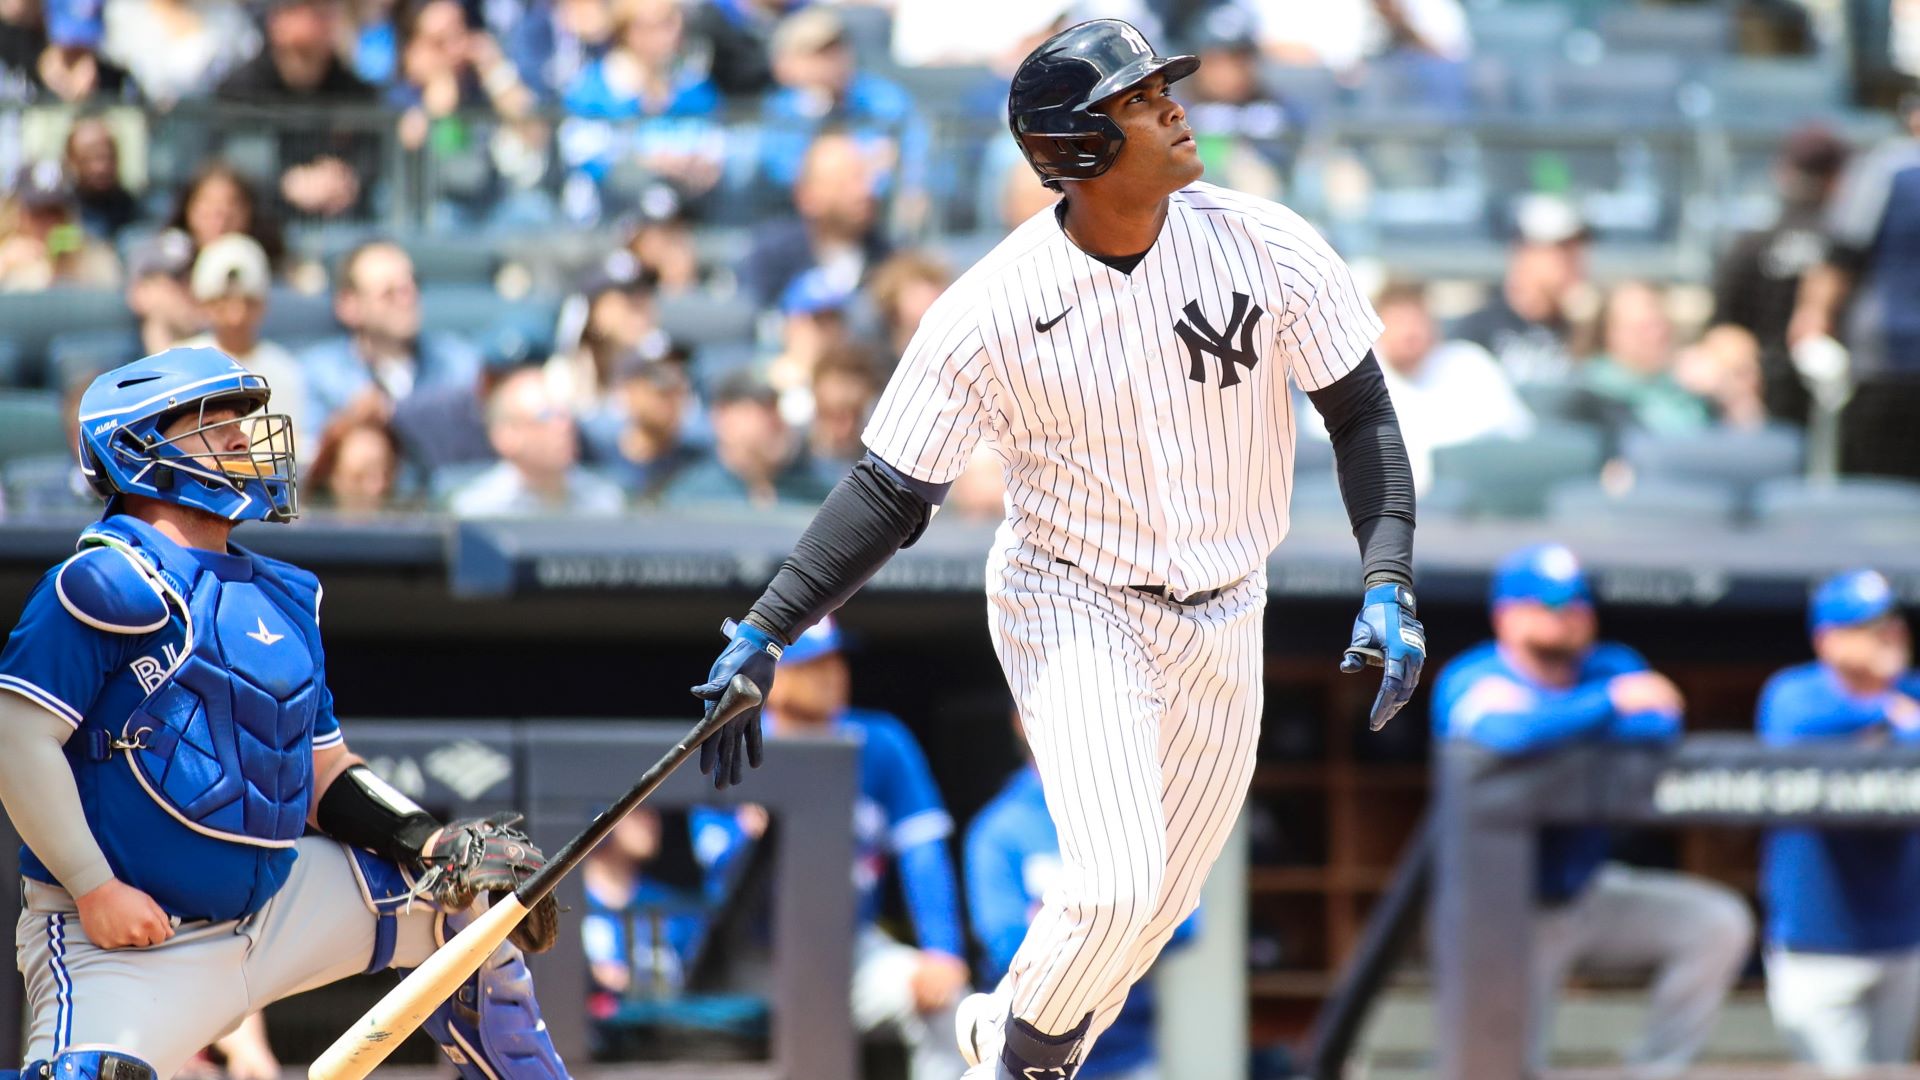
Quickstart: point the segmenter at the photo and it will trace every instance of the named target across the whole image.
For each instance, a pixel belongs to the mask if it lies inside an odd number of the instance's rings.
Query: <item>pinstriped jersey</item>
[[[926,314],[863,436],[871,453],[915,479],[938,484],[956,479],[980,437],[989,437],[1004,461],[1010,528],[1018,539],[1113,585],[1163,585],[1180,596],[1227,584],[1261,567],[1287,532],[1295,431],[1289,383],[1316,390],[1342,377],[1366,356],[1382,326],[1343,262],[1303,219],[1280,204],[1198,182],[1172,195],[1157,241],[1129,274],[1083,253],[1066,235],[1052,208],[1025,222],[943,294]]]

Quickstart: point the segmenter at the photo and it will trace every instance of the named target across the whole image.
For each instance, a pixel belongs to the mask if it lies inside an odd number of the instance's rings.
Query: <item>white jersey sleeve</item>
[[[949,484],[962,473],[980,437],[995,396],[994,380],[976,305],[963,301],[963,286],[956,284],[927,311],[867,425],[862,439],[871,454],[911,477],[932,484]]]
[[[1355,282],[1350,268],[1312,227],[1290,210],[1268,203],[1274,212],[1265,216],[1265,243],[1278,269],[1287,304],[1278,323],[1277,340],[1296,385],[1303,391],[1318,390],[1340,379],[1364,359],[1384,327]]]

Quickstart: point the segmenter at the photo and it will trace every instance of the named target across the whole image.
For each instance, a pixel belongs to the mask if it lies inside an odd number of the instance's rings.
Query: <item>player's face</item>
[[[1597,621],[1591,605],[1576,602],[1554,606],[1530,601],[1503,603],[1494,614],[1495,635],[1501,646],[1526,652],[1550,663],[1567,663],[1575,660],[1591,648],[1597,636]]]
[[[220,471],[219,458],[198,456],[204,454],[242,454],[250,449],[250,438],[246,424],[230,423],[245,414],[237,408],[228,406],[211,406],[203,412],[192,411],[176,419],[161,431],[164,440],[181,439],[177,446],[203,467],[213,471]],[[196,427],[208,429],[195,432]]]
[[[1142,83],[1115,96],[1096,107],[1116,122],[1127,138],[1108,175],[1130,189],[1159,189],[1161,194],[1170,193],[1198,179],[1204,171],[1184,109],[1174,97],[1163,75],[1156,74]]]
[[[807,662],[788,666],[779,671],[767,698],[767,708],[782,730],[823,728],[847,705],[849,674],[844,659],[836,653]]]
[[[1912,652],[1909,628],[1903,619],[1896,614],[1891,614],[1860,626],[1833,628],[1822,632],[1815,638],[1815,651],[1821,660],[1847,678],[1873,684],[1889,683],[1912,665]]]

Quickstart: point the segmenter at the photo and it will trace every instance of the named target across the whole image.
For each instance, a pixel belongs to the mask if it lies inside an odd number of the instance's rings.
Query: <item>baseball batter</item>
[[[151,1080],[173,1076],[197,1051],[269,1002],[361,972],[416,965],[470,918],[478,893],[511,888],[542,863],[510,814],[442,825],[372,773],[348,750],[332,707],[318,622],[322,588],[311,573],[229,543],[236,522],[290,520],[296,512],[295,466],[287,417],[270,413],[267,381],[212,348],[175,348],[99,376],[80,399],[80,463],[107,512],[79,536],[78,553],[44,575],[0,656],[0,799],[22,838],[23,909],[15,937],[30,1013],[25,1078],[48,1080]],[[521,952],[550,946],[557,920],[549,902],[424,1025],[467,1080],[559,1080],[567,1075],[546,1034]]]
[[[1412,474],[1372,344],[1381,327],[1339,256],[1286,207],[1199,182],[1203,167],[1173,85],[1199,66],[1193,56],[1160,57],[1133,26],[1106,19],[1074,26],[1041,44],[1013,76],[1010,126],[1032,168],[1064,197],[1020,227],[946,292],[925,317],[863,436],[870,452],[836,488],[763,595],[738,625],[697,695],[718,703],[737,672],[767,688],[783,644],[843,602],[897,550],[915,541],[983,435],[1004,457],[1008,514],[990,554],[987,582],[991,635],[1026,727],[1064,865],[997,991],[961,1009],[969,1077],[1067,1080],[1119,1010],[1127,993],[1189,911],[1235,819],[1253,768],[1261,710],[1266,558],[1287,533],[1295,423],[1288,383],[1301,387],[1327,422],[1364,570],[1365,596],[1341,669],[1385,668],[1371,718],[1376,728],[1403,706],[1418,680],[1426,649],[1411,590]],[[749,713],[702,748],[702,768],[729,784],[761,756],[759,716]]]

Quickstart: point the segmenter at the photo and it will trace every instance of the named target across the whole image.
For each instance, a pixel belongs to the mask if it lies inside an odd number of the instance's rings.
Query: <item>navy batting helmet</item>
[[[1009,124],[1024,155],[1047,186],[1058,189],[1061,179],[1087,179],[1101,175],[1114,164],[1126,137],[1111,117],[1091,111],[1092,106],[1161,72],[1170,84],[1191,74],[1200,63],[1194,55],[1159,57],[1138,29],[1121,20],[1103,19],[1073,25],[1048,39],[1025,58],[1013,78],[1009,96]]]

